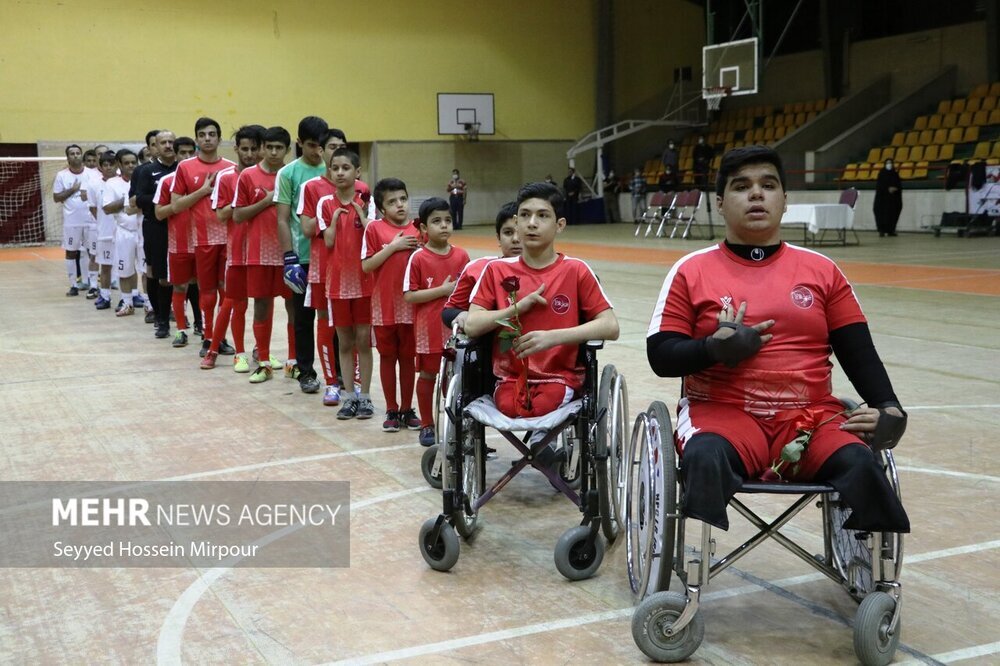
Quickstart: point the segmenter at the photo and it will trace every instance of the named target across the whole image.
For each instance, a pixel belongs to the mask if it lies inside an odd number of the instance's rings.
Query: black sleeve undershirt
[[[449,329],[451,329],[454,320],[463,310],[459,308],[444,308],[442,312],[442,320],[445,326]]]
[[[845,373],[861,397],[869,406],[878,407],[886,403],[898,403],[888,376],[875,348],[867,323],[861,322],[839,328],[830,332],[830,345]],[[706,338],[694,339],[681,333],[667,331],[657,333],[647,338],[647,359],[654,373],[662,377],[678,377],[697,373],[714,365],[707,351]]]

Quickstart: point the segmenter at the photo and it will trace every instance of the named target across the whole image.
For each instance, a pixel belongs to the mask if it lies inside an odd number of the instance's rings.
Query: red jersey
[[[520,317],[523,332],[572,328],[612,307],[590,267],[581,260],[565,256],[560,253],[553,264],[541,269],[531,268],[519,257],[497,259],[488,263],[471,295],[471,303],[489,310],[504,309],[510,305],[510,297],[500,284],[509,276],[516,276],[520,283],[517,293],[520,298],[535,291],[544,283],[544,296],[548,305],[534,307]],[[560,345],[527,357],[529,383],[556,382],[577,390],[582,387],[585,369],[578,362],[579,348],[574,345]],[[520,371],[520,362],[511,351],[501,354],[495,337],[493,355],[494,374],[501,380],[516,378]]]
[[[219,173],[216,180],[211,197],[211,207],[215,212],[221,208],[232,207],[234,201],[238,177],[240,172],[235,167]],[[231,217],[226,225],[228,237],[227,266],[246,266],[246,238],[247,224],[236,224]]]
[[[371,301],[373,325],[409,324],[413,322],[413,306],[402,299],[402,285],[407,263],[411,252],[402,250],[394,253],[373,273],[374,280]],[[371,221],[366,227],[361,252],[361,259],[370,258],[390,243],[401,232],[409,236],[419,238],[419,232],[413,223],[409,222],[399,227],[385,219]]]
[[[194,254],[194,236],[191,224],[191,216],[190,209],[168,217],[167,221],[168,241],[168,254]],[[154,205],[168,205],[171,201],[171,191],[175,173],[170,173],[158,181],[153,200]]]
[[[685,256],[675,264],[665,278],[648,331],[648,337],[667,330],[698,338],[710,336],[718,327],[717,314],[726,303],[736,308],[747,302],[744,324],[751,325],[771,319],[777,322],[767,332],[774,337],[755,354],[732,369],[719,363],[683,380],[688,399],[721,402],[736,405],[758,417],[805,406],[829,396],[832,391],[829,332],[849,324],[866,321],[850,284],[834,262],[818,253],[784,243],[775,254],[759,262],[743,259],[721,244]]]
[[[336,186],[324,176],[319,176],[303,183],[298,200],[298,207],[295,212],[300,218],[304,215],[316,219],[318,215],[318,204],[323,197],[330,195],[336,195]],[[322,239],[322,235],[318,233],[311,241],[310,249],[308,282],[316,284],[325,281],[327,249]],[[362,208],[366,209],[370,201],[371,193],[367,184],[360,180],[355,180],[355,192],[361,199]]]
[[[176,168],[172,192],[181,195],[190,194],[200,189],[212,174],[237,166],[230,160],[223,158],[211,163],[204,162],[200,157],[196,156],[181,161]],[[195,228],[196,246],[217,245],[227,244],[226,228],[219,222],[212,209],[210,197],[203,197],[189,209]]]
[[[487,264],[499,257],[482,257],[467,264],[458,277],[456,287],[445,303],[444,308],[457,308],[464,311],[469,311],[470,297],[473,289],[483,272]]]
[[[417,250],[410,255],[404,279],[403,288],[404,293],[439,287],[448,279],[455,280],[469,262],[469,255],[464,249],[450,245],[447,253],[442,255],[425,247]],[[417,353],[426,354],[440,353],[444,348],[444,343],[450,332],[444,327],[441,316],[447,297],[442,297],[431,301],[414,305],[414,331]]]
[[[275,205],[269,205],[264,210],[242,224],[246,226],[246,266],[283,266],[283,253],[279,242],[277,226],[277,211]],[[267,172],[258,165],[243,170],[238,177],[233,207],[238,208],[249,206],[259,202],[274,190],[276,173]]]
[[[357,212],[352,204],[343,204],[335,194],[323,197],[317,205],[316,217],[320,235],[332,224],[336,210],[341,208],[344,212],[336,219],[336,235],[334,247],[330,249],[326,263],[326,294],[329,299],[352,299],[372,296],[372,276],[361,271],[361,251],[365,229]],[[363,206],[360,196],[355,196],[353,203]]]

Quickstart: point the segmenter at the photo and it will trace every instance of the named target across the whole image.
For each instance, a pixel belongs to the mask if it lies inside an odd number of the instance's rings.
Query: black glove
[[[880,413],[875,430],[868,436],[868,443],[874,451],[879,451],[894,448],[905,432],[907,423],[907,414],[897,402],[885,402],[876,407]],[[886,410],[893,406],[901,412],[902,416],[893,415]]]
[[[706,339],[706,345],[709,356],[714,362],[722,363],[731,368],[758,352],[763,344],[759,332],[753,328],[733,322],[720,322],[719,327],[715,333]]]

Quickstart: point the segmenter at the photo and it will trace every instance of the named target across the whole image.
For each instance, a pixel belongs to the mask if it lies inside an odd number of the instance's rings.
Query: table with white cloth
[[[848,230],[854,234],[856,242],[861,243],[853,229],[854,209],[846,204],[835,204],[789,204],[780,222],[782,226],[802,225],[804,232],[804,241],[807,245],[811,239],[814,244],[822,243],[827,231],[834,231],[835,237],[830,240],[846,246]]]

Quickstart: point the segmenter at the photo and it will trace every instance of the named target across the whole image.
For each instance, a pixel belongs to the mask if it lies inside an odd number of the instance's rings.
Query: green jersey
[[[281,168],[276,175],[273,199],[276,204],[284,204],[290,206],[290,215],[289,224],[291,233],[293,250],[298,254],[300,261],[305,264],[309,262],[310,254],[310,239],[304,237],[299,216],[297,212],[302,192],[303,185],[308,181],[326,172],[326,167],[323,163],[313,166],[299,158]]]

